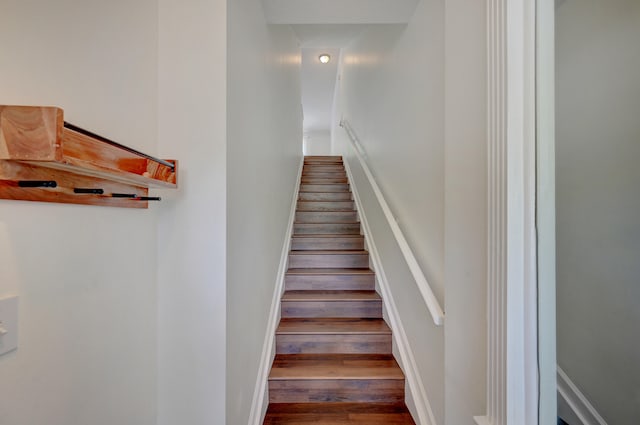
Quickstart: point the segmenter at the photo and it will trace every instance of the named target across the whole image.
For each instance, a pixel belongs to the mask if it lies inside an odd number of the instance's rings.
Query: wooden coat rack
[[[161,199],[148,196],[149,187],[177,188],[177,160],[162,160],[137,151],[64,121],[64,111],[56,107],[6,106],[0,105],[0,199],[22,200],[136,208],[148,208],[148,201],[156,201]]]

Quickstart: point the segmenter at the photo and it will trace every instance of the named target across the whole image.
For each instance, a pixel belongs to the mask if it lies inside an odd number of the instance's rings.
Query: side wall
[[[158,299],[158,425],[221,425],[225,423],[225,300],[226,166],[226,2],[222,0],[159,0],[159,74],[158,133],[160,150],[180,159],[180,187],[177,192],[165,192],[159,220],[158,265],[159,294]]]
[[[0,421],[4,424],[54,425],[154,425],[156,421],[156,213],[158,206],[139,211],[99,207],[47,204],[0,200],[0,296],[20,295],[19,349],[0,358]],[[0,104],[55,105],[65,108],[65,119],[142,151],[156,153],[157,115],[157,8],[155,0],[128,1],[68,0],[49,2],[39,0],[1,1],[0,27]]]
[[[368,155],[367,161],[437,297],[443,302],[445,292],[444,269],[444,136],[444,4],[440,1],[425,0],[419,4],[409,25],[378,26],[369,28],[352,44],[342,52],[342,69],[340,73],[336,116],[347,118]],[[343,129],[333,128],[337,151],[345,156],[354,175],[356,185],[397,306],[437,423],[444,424],[444,328],[436,328],[395,241],[378,203],[359,165]]]
[[[640,342],[638,338],[640,287],[637,280],[640,273],[640,197],[637,192],[640,185],[640,119],[640,4],[633,0],[563,2],[556,10],[556,96],[557,268],[557,310],[558,364],[609,424],[636,424],[640,415]]]
[[[445,227],[445,323],[446,425],[472,425],[474,416],[486,414],[487,316],[487,157],[487,64],[485,2],[474,0],[446,0],[446,74]]]
[[[328,129],[327,131],[314,131],[306,133],[303,138],[303,150],[305,155],[331,155],[331,133]]]
[[[227,167],[227,359],[227,424],[244,424],[248,420],[274,288],[299,165],[302,154],[302,117],[300,87],[300,50],[290,26],[270,26],[266,24],[260,2],[252,0],[233,0],[228,2],[228,24]]]
[[[343,116],[351,123],[367,154],[366,159],[436,295],[443,303],[446,315],[444,329],[434,328],[423,302],[400,254],[377,203],[362,174],[342,129],[333,127],[334,142],[350,163],[386,271],[390,278],[391,290],[399,310],[438,424],[473,425],[473,417],[486,413],[486,270],[487,252],[486,29],[484,3],[470,0],[421,1],[407,27],[380,27],[366,31],[359,40],[342,52],[343,62],[335,119]]]

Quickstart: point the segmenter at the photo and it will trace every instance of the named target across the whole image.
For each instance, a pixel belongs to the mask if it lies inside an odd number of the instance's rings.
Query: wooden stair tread
[[[294,225],[300,225],[298,224],[309,225],[319,225],[317,224],[324,225],[334,225],[355,224],[360,224],[360,222],[356,220],[354,221],[330,222],[320,222],[298,221],[294,221]]]
[[[415,425],[406,405],[402,403],[271,403],[265,417],[264,425],[308,425],[312,424],[321,425],[356,424],[369,425]]]
[[[363,379],[388,380],[404,380],[404,374],[392,355],[366,354],[277,354],[274,360],[269,380],[359,380]]]
[[[391,334],[391,330],[383,319],[342,318],[284,318],[281,321],[276,332],[279,335],[297,335],[301,334],[330,335],[341,334],[345,335],[360,334]]]
[[[294,268],[291,268],[287,270],[286,274],[293,275],[373,275],[374,271],[368,268],[357,269],[355,268],[311,268],[302,268],[298,269]]]
[[[343,212],[354,212],[356,211],[352,208],[344,208],[324,209],[320,209],[302,208],[298,207],[295,212],[314,212],[318,213]]]
[[[301,185],[300,192],[329,192],[336,191],[330,189],[340,188],[341,191],[350,191],[349,184],[347,183],[306,183],[302,182]],[[315,190],[305,190],[311,187],[315,187]],[[321,189],[328,189],[326,190],[319,190]]]
[[[349,191],[344,191],[340,192],[300,192],[298,198],[299,201],[325,201],[329,202],[336,201],[352,201],[352,193]]]
[[[364,236],[362,235],[346,234],[294,234],[296,235],[292,235],[292,237],[297,239],[312,238],[325,238],[329,239],[336,238],[364,238]]]
[[[365,250],[291,250],[289,255],[365,255],[369,252]]]
[[[296,290],[292,291],[285,291],[282,297],[282,302],[306,302],[329,301],[379,301],[382,299],[376,291],[368,291],[364,290],[356,291],[350,291],[338,290],[334,291],[312,290]]]
[[[342,175],[346,176],[346,172],[344,171],[344,167],[341,165],[324,165],[322,166],[315,166],[311,167],[305,166],[303,169],[303,176],[309,175],[311,173],[329,173]]]
[[[281,298],[281,319],[275,334],[275,356],[269,377],[269,405],[264,424],[312,425],[352,424],[373,425],[415,424],[405,404],[405,376],[392,354],[392,331],[383,318],[383,300],[376,291],[375,273],[369,266],[369,254],[344,164],[340,156],[305,157],[295,214],[293,234],[288,255],[289,267],[285,276],[285,291]]]

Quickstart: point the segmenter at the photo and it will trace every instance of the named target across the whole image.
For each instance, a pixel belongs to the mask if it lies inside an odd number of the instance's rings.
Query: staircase
[[[281,321],[276,332],[276,354],[269,377],[269,405],[264,424],[415,424],[404,403],[405,377],[393,356],[391,330],[382,318],[382,301],[375,289],[375,274],[369,267],[369,260],[341,157],[310,156],[305,157],[285,285],[285,292],[281,300]]]

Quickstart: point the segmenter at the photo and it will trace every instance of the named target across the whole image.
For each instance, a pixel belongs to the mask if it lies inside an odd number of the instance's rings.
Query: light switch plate
[[[4,329],[6,332],[1,332],[0,339],[0,355],[4,354],[17,349],[18,337],[18,296],[14,296],[0,299],[0,328]]]

